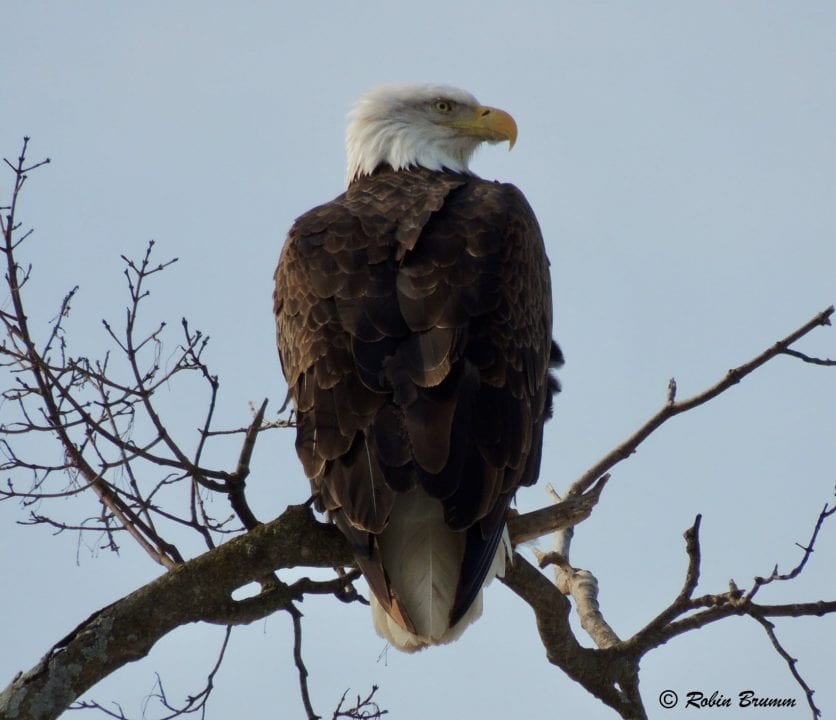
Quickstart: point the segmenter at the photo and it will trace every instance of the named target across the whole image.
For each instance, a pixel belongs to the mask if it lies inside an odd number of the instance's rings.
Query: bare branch
[[[762,625],[776,651],[785,661],[791,673],[806,695],[807,701],[812,713],[813,720],[820,718],[822,714],[819,708],[815,704],[813,698],[814,692],[801,676],[797,668],[797,659],[791,656],[782,645],[775,634],[775,627],[773,623],[754,613],[750,615]]]
[[[698,583],[700,556],[699,539],[698,535],[700,516],[685,534],[686,545],[689,561],[684,585],[677,597],[666,609],[621,646],[631,654],[642,655],[678,635],[698,629],[713,622],[735,615],[749,615],[757,618],[819,616],[836,612],[836,600],[774,605],[755,604],[752,599],[759,588],[773,580],[787,580],[797,577],[806,565],[823,522],[835,512],[825,507],[818,518],[810,543],[804,549],[804,556],[797,566],[787,575],[777,575],[777,567],[769,579],[756,578],[752,590],[744,594],[732,581],[727,592],[693,598],[693,593]]]
[[[501,581],[527,603],[534,612],[540,637],[546,651],[548,660],[625,718],[633,718],[640,720],[647,717],[639,696],[633,690],[637,682],[637,667],[636,660],[627,655],[616,654],[613,649],[595,650],[581,647],[573,634],[569,622],[570,604],[561,592],[548,579],[516,552]]]
[[[301,623],[302,613],[292,603],[286,608],[292,619],[294,634],[293,654],[298,673],[301,696],[308,720],[320,720],[320,716],[316,714],[312,707],[307,679],[308,677],[308,671],[305,665],[301,654],[302,640],[302,632]]]
[[[706,403],[732,387],[767,362],[786,351],[793,344],[819,326],[830,325],[830,319],[834,312],[834,306],[830,306],[815,316],[799,328],[761,353],[753,359],[728,371],[723,379],[704,391],[690,398],[680,401],[671,401],[671,393],[669,385],[668,400],[664,406],[629,438],[611,451],[584,473],[569,489],[566,496],[571,496],[585,492],[600,477],[614,466],[632,455],[644,440],[670,418]]]
[[[145,656],[156,642],[176,627],[196,621],[230,624],[251,622],[275,611],[270,605],[259,615],[238,612],[238,602],[231,598],[235,590],[277,569],[293,567],[331,567],[353,564],[353,551],[336,527],[316,522],[307,506],[292,506],[277,519],[177,567],[131,594],[93,614],[53,648],[35,667],[17,677],[0,695],[0,719],[33,716],[31,709],[37,704],[42,720],[57,718],[66,707],[94,684],[125,664]],[[246,607],[254,607],[245,600],[239,602]]]
[[[769,577],[755,577],[753,586],[747,594],[745,599],[749,601],[756,595],[760,588],[775,581],[786,581],[794,579],[802,572],[813,552],[816,540],[825,520],[836,512],[836,506],[830,509],[826,503],[817,519],[812,535],[806,546],[799,545],[804,552],[800,561],[790,572],[783,574],[779,573],[776,565]]]
[[[115,702],[111,703],[116,710],[111,710],[94,700],[88,701],[82,700],[69,705],[68,710],[96,710],[111,718],[118,720],[129,720],[120,704]]]
[[[541,569],[550,564],[554,566],[554,584],[564,595],[573,597],[581,625],[601,650],[610,647],[620,642],[619,637],[603,617],[598,601],[598,580],[590,571],[573,567],[569,560],[571,543],[574,533],[574,528],[570,526],[557,529],[554,535],[554,551],[547,553],[534,550]],[[558,507],[565,503],[551,486],[547,486],[547,491]],[[599,481],[586,495],[603,486],[603,482]],[[567,502],[571,502],[576,498],[585,496],[576,496]],[[608,476],[601,478],[605,483]]]
[[[653,641],[649,638],[654,638],[668,626],[671,622],[684,613],[694,608],[691,599],[699,580],[701,554],[699,540],[699,529],[701,521],[701,516],[697,515],[694,523],[684,534],[689,562],[684,583],[682,588],[672,603],[630,639],[629,644],[645,647],[650,646]]]
[[[6,257],[6,279],[12,300],[13,336],[20,341],[22,368],[31,374],[37,394],[43,404],[43,413],[49,427],[59,438],[69,465],[80,473],[102,502],[152,558],[169,568],[175,562],[164,550],[166,543],[159,542],[155,532],[119,496],[113,488],[87,460],[80,446],[70,437],[64,404],[68,404],[84,420],[84,424],[98,432],[102,427],[75,398],[70,389],[79,381],[70,375],[69,386],[56,375],[38,351],[29,329],[28,319],[23,305],[19,268],[14,255],[16,244],[13,238],[16,225],[14,216],[17,200],[25,179],[24,168],[27,138],[14,173],[16,179],[10,211],[3,226],[3,243],[2,250]],[[65,298],[46,346],[48,349],[59,333],[59,328],[73,293],[69,293]]]
[[[805,362],[812,364],[831,367],[836,365],[836,360],[825,358],[816,358],[795,350],[789,349],[784,349],[782,353],[797,358]]]
[[[563,528],[577,525],[588,517],[597,503],[610,475],[605,473],[586,492],[569,497],[559,503],[521,515],[510,515],[508,519],[509,534],[513,545],[518,545]]]
[[[187,696],[185,703],[179,707],[171,705],[166,697],[162,680],[157,674],[157,691],[151,695],[158,700],[166,710],[172,711],[169,715],[164,716],[159,720],[172,720],[177,717],[199,712],[201,717],[205,719],[207,703],[214,688],[214,679],[222,664],[233,626],[226,626],[224,638],[215,664],[209,673],[204,687],[196,694]]]
[[[3,398],[15,402],[21,420],[4,424],[0,430],[6,438],[40,431],[57,436],[64,452],[63,463],[44,464],[20,457],[7,439],[0,439],[0,448],[7,459],[2,469],[33,471],[36,480],[28,491],[19,491],[10,479],[8,490],[0,491],[0,497],[36,501],[92,490],[106,509],[102,524],[108,534],[115,528],[108,517],[114,518],[154,560],[168,568],[184,559],[176,547],[165,540],[155,520],[164,519],[200,533],[209,549],[215,546],[214,533],[229,533],[229,518],[217,520],[208,514],[202,491],[225,493],[244,528],[251,529],[259,523],[245,496],[245,483],[255,440],[263,422],[263,408],[247,432],[235,472],[202,467],[201,456],[210,438],[219,381],[200,358],[209,339],[182,321],[185,340],[165,371],[159,362],[166,322],[155,323],[149,332],[140,332],[140,309],[149,292],[147,281],[177,260],[152,261],[153,240],[138,261],[122,255],[129,295],[122,332],[103,320],[106,333],[129,372],[127,381],[116,378],[107,353],[102,362],[68,355],[62,326],[78,288],[64,296],[41,351],[31,335],[20,291],[30,274],[21,270],[12,252],[21,242],[13,237],[20,225],[14,220],[17,193],[4,224],[3,250],[6,256],[12,311],[0,314],[10,341],[0,347],[3,362],[17,375],[18,387],[3,391]],[[198,371],[210,387],[206,414],[191,458],[170,434],[165,421],[154,405],[154,394],[183,371]],[[194,484],[187,515],[165,511],[154,498],[172,484],[185,481]],[[71,477],[71,486],[56,493],[45,484],[59,469]],[[148,482],[146,464],[171,469],[169,473]],[[86,523],[54,521],[42,513],[37,521],[49,521],[56,527],[84,527]],[[22,185],[21,168],[25,168],[25,148],[15,168],[16,193]],[[134,440],[134,430],[138,420],[146,434],[150,423],[150,438]]]
[[[230,503],[241,521],[248,530],[254,528],[259,522],[250,508],[245,495],[246,480],[250,471],[250,461],[256,440],[261,429],[267,405],[267,398],[262,403],[246,433],[236,469],[232,476],[227,483]]]
[[[209,698],[214,688],[214,679],[222,664],[231,633],[232,627],[227,626],[219,653],[215,663],[208,675],[204,687],[196,694],[187,696],[185,702],[178,707],[169,702],[162,679],[157,673],[153,690],[143,703],[143,718],[151,699],[155,699],[169,714],[163,716],[158,720],[171,720],[175,718],[199,712],[202,719],[206,717],[206,709]],[[97,701],[91,700],[80,700],[69,706],[68,710],[87,709],[96,709],[110,717],[120,720],[128,720],[121,706],[114,703],[117,712],[109,710]]]
[[[604,620],[597,602],[597,581],[590,572],[573,568],[569,560],[569,549],[573,533],[573,523],[562,520],[565,509],[556,514],[555,551],[537,554],[542,565],[555,565],[555,585],[543,585],[517,556],[504,581],[534,609],[541,638],[551,661],[626,718],[645,716],[638,688],[638,661],[647,652],[677,635],[732,615],[755,614],[762,618],[775,615],[819,615],[836,611],[836,601],[761,607],[751,602],[751,597],[760,586],[777,579],[792,579],[804,568],[824,519],[836,511],[825,506],[799,565],[787,575],[779,575],[776,567],[769,579],[758,578],[748,599],[732,582],[728,592],[694,598],[700,573],[699,516],[685,535],[688,567],[682,589],[672,603],[646,626],[626,642],[621,641]],[[677,386],[674,378],[668,383],[667,404],[631,436],[592,467],[571,486],[564,501],[552,491],[556,501],[553,511],[574,498],[585,497],[596,489],[595,502],[603,486],[602,474],[634,452],[641,442],[669,418],[705,403],[717,396],[777,355],[817,326],[828,325],[835,308],[831,306],[794,332],[750,361],[728,372],[725,378],[696,396],[682,401],[676,401]],[[568,606],[563,607],[550,587],[575,599],[584,628],[608,658],[619,657],[606,675],[577,645],[567,622]],[[515,527],[512,536],[516,539],[530,536]],[[530,523],[529,516],[520,516]],[[542,599],[551,596],[548,604]],[[520,518],[510,518],[510,524]]]
[[[340,718],[346,718],[350,720],[377,720],[389,712],[380,708],[377,702],[373,700],[374,696],[379,688],[374,684],[370,693],[363,699],[358,693],[355,704],[352,708],[343,709],[343,704],[349,691],[348,688],[343,694],[337,707],[332,716],[332,720],[337,720]]]

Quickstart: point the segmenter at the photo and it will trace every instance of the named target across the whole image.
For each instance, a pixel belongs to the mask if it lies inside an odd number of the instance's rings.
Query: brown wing
[[[540,231],[530,207],[516,188],[467,176],[419,169],[405,173],[386,170],[354,182],[345,194],[299,218],[290,232],[276,274],[275,308],[281,361],[297,411],[297,449],[321,509],[328,511],[357,548],[359,562],[381,604],[398,613],[376,550],[375,536],[383,531],[396,496],[418,484],[443,503],[447,525],[467,533],[465,556],[450,625],[455,624],[478,593],[499,541],[509,503],[517,487],[535,482],[539,470],[543,426],[556,385],[547,378],[550,359],[557,361],[551,342],[551,298],[548,267]]]

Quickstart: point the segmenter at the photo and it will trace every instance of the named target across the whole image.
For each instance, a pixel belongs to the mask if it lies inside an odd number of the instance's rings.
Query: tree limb
[[[614,466],[632,455],[644,440],[670,418],[706,403],[727,390],[757,369],[780,354],[785,354],[789,347],[817,327],[830,325],[835,308],[831,305],[793,332],[751,360],[727,372],[724,378],[702,392],[690,398],[680,401],[675,400],[676,388],[675,380],[669,383],[668,400],[664,406],[626,440],[604,456],[575,481],[566,494],[567,497],[582,493],[595,483],[600,477]]]
[[[519,545],[560,529],[576,525],[589,517],[610,477],[609,474],[604,474],[585,492],[572,496],[552,505],[520,515],[510,515],[508,519],[508,527],[512,545]]]
[[[275,603],[268,603],[255,612],[253,602],[233,600],[232,591],[277,569],[293,567],[333,567],[353,564],[353,555],[349,544],[335,527],[317,522],[307,506],[290,506],[279,518],[198,557],[175,567],[154,581],[92,615],[49,651],[35,667],[17,677],[0,695],[0,720],[27,718],[45,720],[58,717],[69,705],[94,684],[127,663],[144,657],[158,640],[176,627],[193,622],[204,621],[222,624],[242,624],[264,617],[277,609]],[[284,600],[297,599],[302,594],[292,590]],[[241,602],[249,612],[238,612]]]

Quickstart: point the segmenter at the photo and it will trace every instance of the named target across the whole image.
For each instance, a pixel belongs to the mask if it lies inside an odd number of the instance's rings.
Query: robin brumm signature
[[[735,698],[723,694],[715,690],[709,696],[701,691],[688,691],[685,707],[700,709],[707,708],[738,707],[796,707],[795,697],[770,697],[757,695],[755,691],[749,690],[740,691]]]

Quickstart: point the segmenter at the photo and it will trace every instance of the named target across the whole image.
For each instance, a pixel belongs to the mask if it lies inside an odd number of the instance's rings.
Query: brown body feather
[[[275,308],[280,356],[298,421],[296,446],[320,510],[326,510],[354,545],[360,566],[380,604],[407,632],[418,632],[400,588],[394,588],[379,545],[398,496],[418,486],[442,504],[445,526],[461,535],[461,562],[448,623],[453,627],[476,599],[496,552],[510,501],[517,487],[534,483],[539,471],[543,428],[557,384],[547,372],[561,357],[551,338],[552,313],[548,264],[538,224],[523,195],[513,186],[481,180],[471,175],[415,169],[407,171],[382,170],[352,182],[346,193],[300,217],[291,229],[276,274]]]

